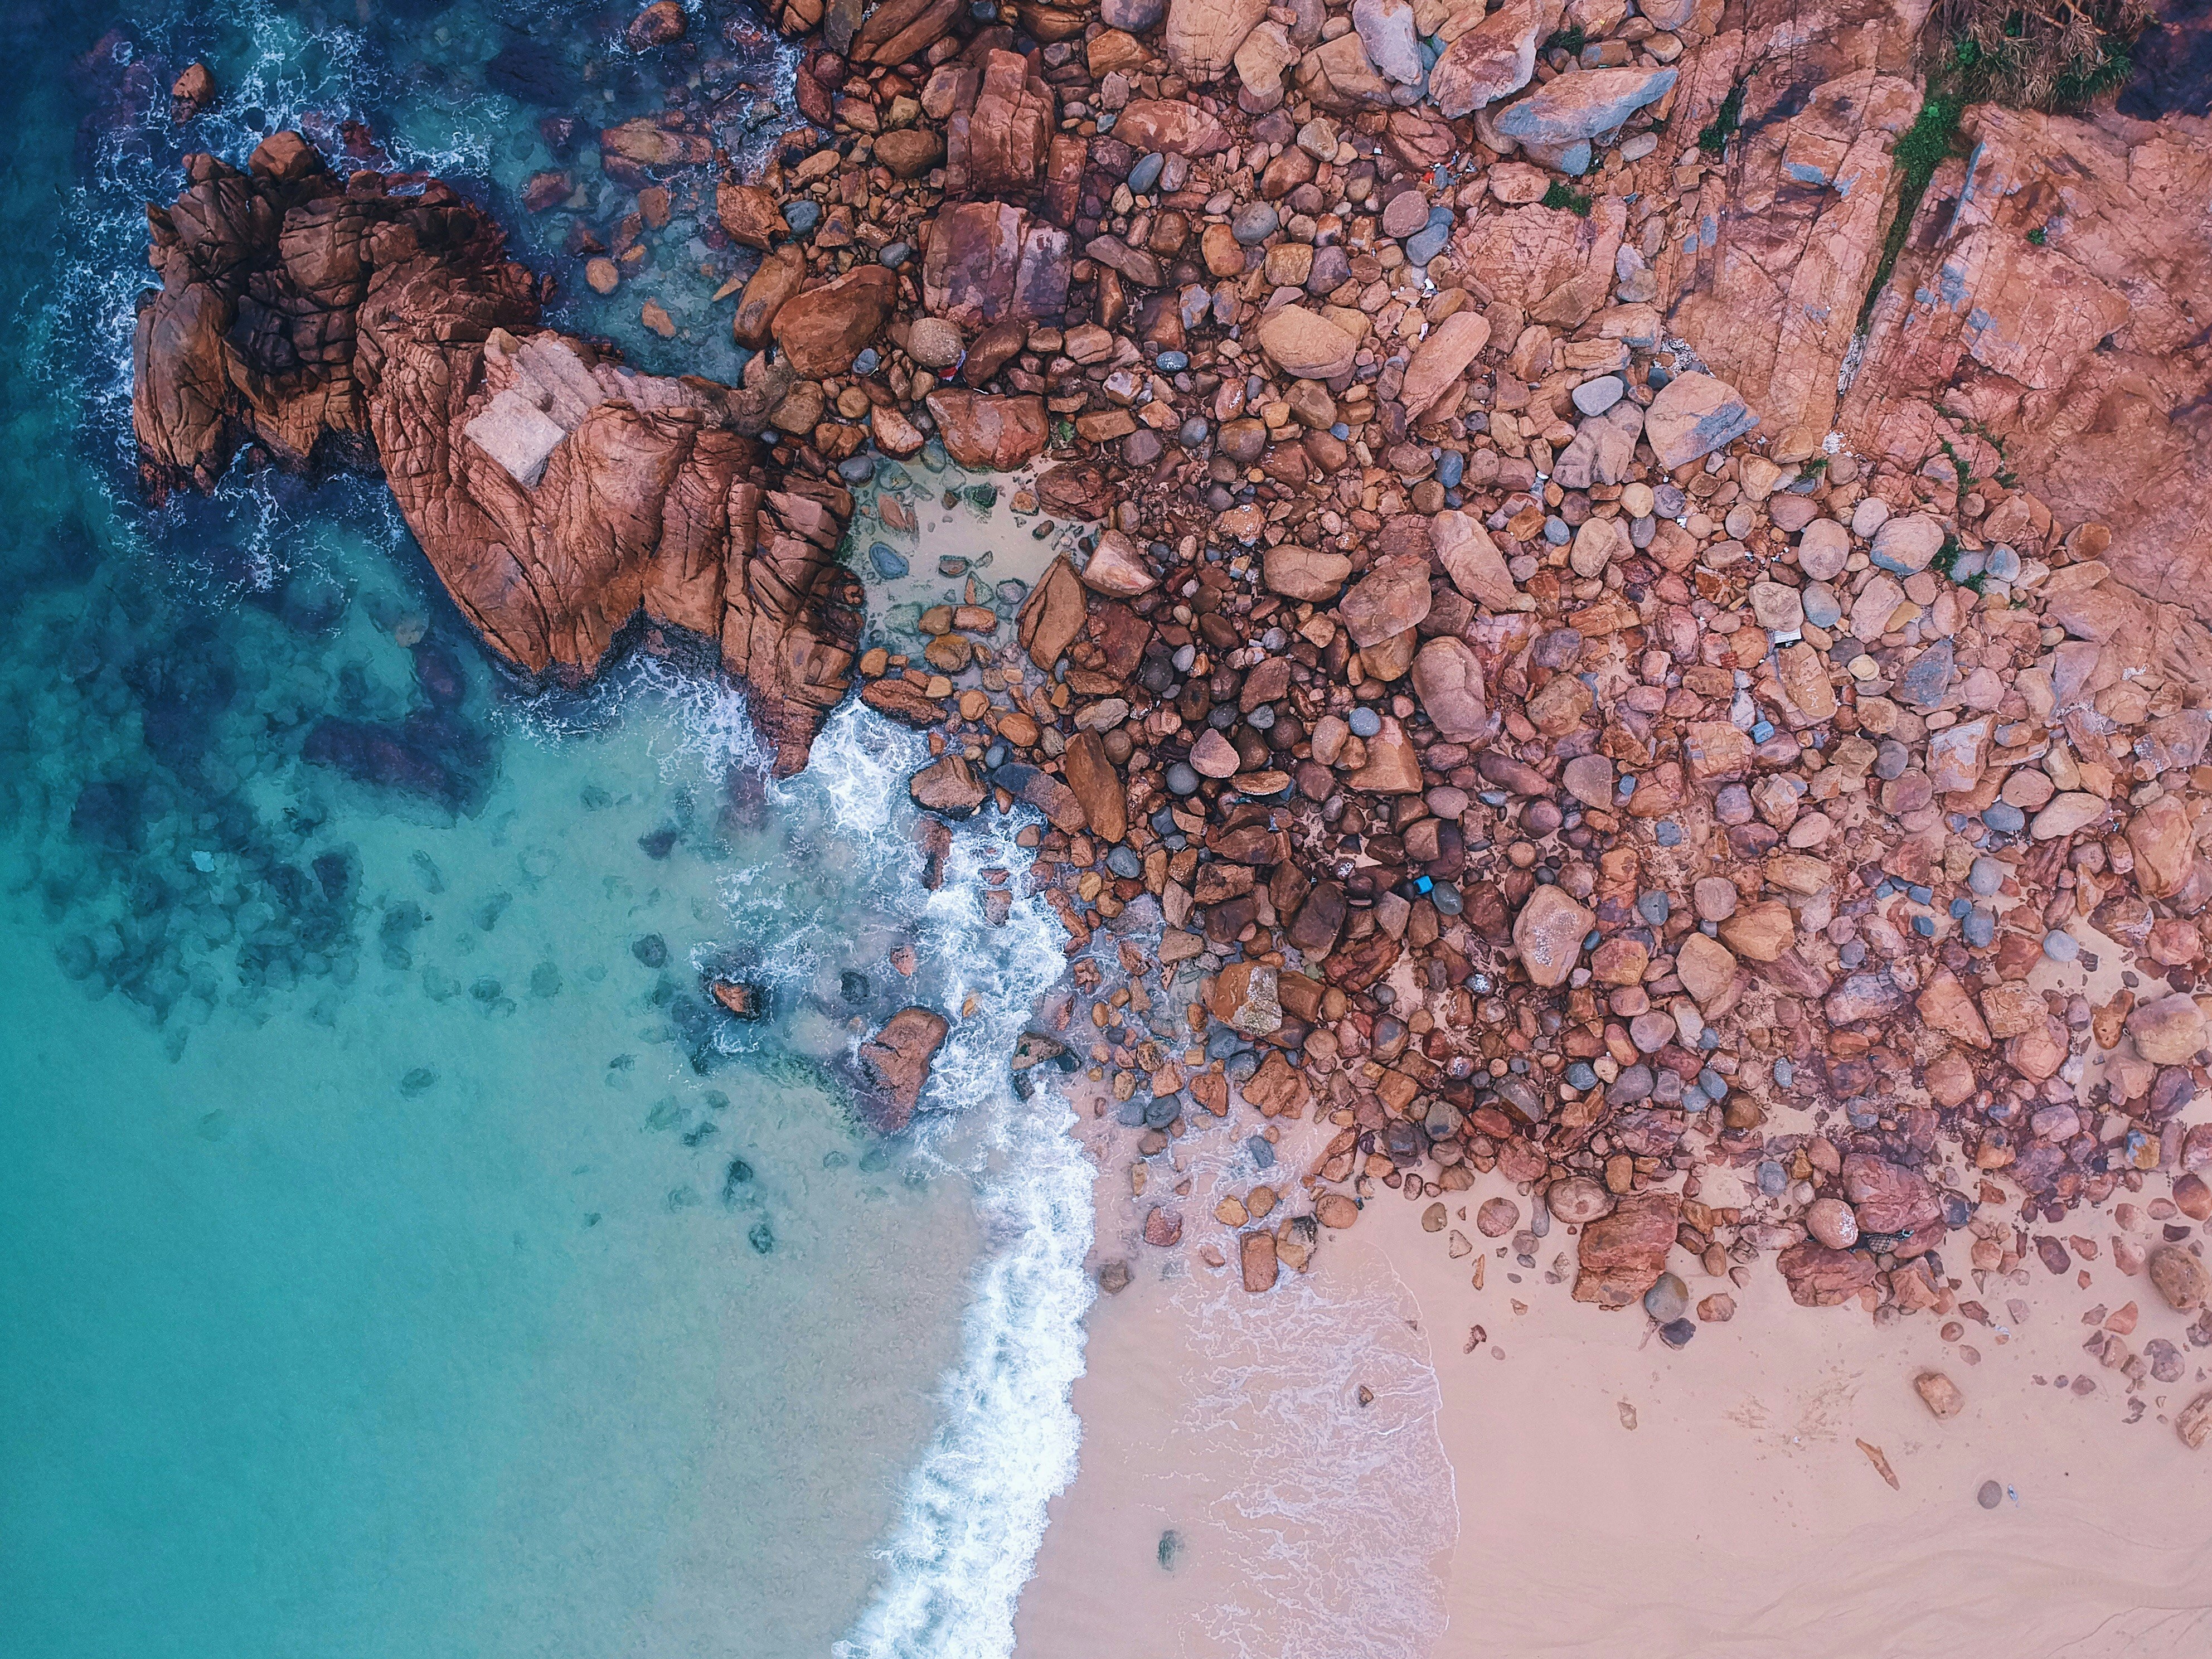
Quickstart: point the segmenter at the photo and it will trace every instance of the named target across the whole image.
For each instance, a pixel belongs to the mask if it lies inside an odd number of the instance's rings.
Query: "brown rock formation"
[[[170,209],[149,208],[152,261],[163,285],[142,301],[134,351],[134,417],[146,490],[212,487],[240,446],[251,443],[290,468],[337,463],[380,465],[410,528],[457,603],[496,651],[522,669],[580,679],[597,671],[618,631],[638,612],[717,640],[727,670],[750,686],[781,772],[798,770],[822,719],[844,692],[858,629],[857,592],[833,560],[853,503],[833,479],[772,476],[756,437],[783,386],[762,359],[757,383],[738,388],[637,374],[580,343],[539,329],[537,288],[483,213],[436,181],[412,195],[391,194],[394,179],[364,171],[341,183],[295,134],[279,134],[262,144],[245,173],[204,155],[188,161],[188,188]]]

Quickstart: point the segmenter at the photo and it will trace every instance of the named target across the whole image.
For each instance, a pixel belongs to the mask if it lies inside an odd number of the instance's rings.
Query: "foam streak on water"
[[[999,1659],[1012,1651],[1014,1608],[1042,1538],[1048,1502],[1073,1477],[1080,1430],[1069,1398],[1083,1363],[1083,1316],[1094,1292],[1082,1266],[1091,1239],[1091,1168],[1072,1133],[1072,1109],[1046,1091],[1024,1103],[1012,1091],[1006,1058],[1036,998],[1065,971],[1056,921],[1037,900],[1018,898],[1002,928],[988,927],[980,902],[987,867],[1021,872],[1029,856],[1012,841],[1024,819],[997,817],[959,828],[943,887],[925,897],[917,932],[918,980],[938,981],[945,1011],[975,1010],[954,1023],[925,1094],[921,1132],[936,1153],[971,1175],[990,1252],[976,1274],[963,1323],[963,1358],[943,1383],[944,1424],[908,1485],[900,1523],[881,1553],[884,1568],[874,1602],[836,1651],[840,1659]],[[902,784],[921,745],[866,710],[848,706],[824,730],[808,771],[782,789],[787,797],[819,791],[848,827],[866,826],[880,845],[905,851],[912,815]]]
[[[1291,1650],[1346,1659],[1395,1659],[1427,1653],[1444,1629],[1443,1587],[1433,1564],[1457,1539],[1456,1484],[1437,1428],[1442,1397],[1425,1339],[1413,1324],[1413,1304],[1400,1286],[1343,1281],[1328,1272],[1285,1274],[1270,1296],[1254,1298],[1224,1283],[1188,1279],[1172,1300],[1208,1370],[1180,1431],[1201,1441],[1233,1440],[1235,1481],[1211,1506],[1237,1556],[1239,1593],[1206,1610],[1199,1619],[1215,1650],[1247,1659],[1276,1659]],[[1374,1395],[1365,1407],[1358,1399],[1363,1385]]]

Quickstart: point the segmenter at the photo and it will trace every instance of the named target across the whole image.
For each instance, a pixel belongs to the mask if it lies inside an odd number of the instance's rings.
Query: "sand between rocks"
[[[1982,1362],[1969,1365],[1928,1320],[1879,1328],[1850,1313],[1797,1309],[1767,1262],[1735,1294],[1741,1311],[1674,1353],[1647,1335],[1641,1313],[1596,1314],[1487,1244],[1483,1291],[1411,1205],[1387,1197],[1318,1252],[1310,1283],[1285,1286],[1331,1310],[1297,1355],[1221,1326],[1253,1304],[1281,1318],[1279,1297],[1251,1298],[1185,1250],[1186,1277],[1155,1251],[1128,1250],[1138,1279],[1093,1310],[1089,1367],[1075,1392],[1085,1432],[1080,1474],[1060,1500],[1018,1620],[1018,1654],[1227,1656],[1385,1653],[1843,1659],[2198,1655],[2212,1649],[2212,1488],[2168,1419],[2206,1386],[2198,1357],[2147,1282],[2099,1263],[2087,1288],[2044,1277],[2001,1288],[2031,1309],[2007,1336],[1970,1327]],[[2192,1362],[2183,1382],[2146,1387],[2152,1408],[2127,1425],[2123,1382],[2081,1351],[2087,1308],[2133,1300],[2143,1310],[2133,1346],[2163,1334]],[[1101,1172],[1100,1255],[1111,1257],[1146,1200],[1130,1203],[1125,1164]],[[1240,1345],[1262,1387],[1223,1421],[1204,1410]],[[1298,1554],[1293,1512],[1331,1492],[1342,1510],[1325,1549]],[[1959,1417],[1938,1422],[1913,1393],[1912,1376],[1931,1366],[1952,1376],[1967,1399]],[[1350,1425],[1346,1434],[1286,1448],[1279,1404],[1291,1395],[1299,1411]],[[1398,1480],[1400,1500],[1378,1508],[1365,1490],[1380,1475]],[[1893,1492],[1856,1442],[1880,1448],[1902,1487]],[[1193,1212],[1211,1205],[1204,1158],[1194,1158]],[[2087,1373],[2098,1387],[2084,1398],[2053,1381]],[[1986,1512],[1976,1492],[1994,1479],[2007,1492]],[[1363,1409],[1352,1391],[1366,1376],[1378,1398]],[[1422,1553],[1424,1528],[1455,1540]],[[1539,1264],[1573,1242],[1555,1230]],[[1454,1199],[1464,1202],[1471,1218],[1488,1184]]]

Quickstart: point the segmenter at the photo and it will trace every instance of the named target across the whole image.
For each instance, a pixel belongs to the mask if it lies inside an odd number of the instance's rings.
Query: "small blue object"
[[[1660,846],[1671,848],[1681,844],[1685,835],[1680,825],[1671,820],[1662,819],[1657,824],[1655,830],[1655,837]]]
[[[1276,1155],[1274,1146],[1261,1135],[1253,1135],[1247,1139],[1246,1146],[1259,1169],[1267,1170],[1273,1165]]]
[[[1434,885],[1432,878],[1425,874],[1416,878],[1413,884],[1420,894],[1425,896],[1431,890]]]
[[[1570,1064],[1566,1070],[1565,1078],[1568,1084],[1577,1090],[1586,1091],[1596,1085],[1597,1076],[1593,1067],[1587,1061],[1578,1060]]]
[[[856,454],[840,463],[838,468],[839,476],[845,482],[850,483],[865,483],[873,477],[873,461],[866,454]]]
[[[1913,884],[1907,889],[1909,897],[1913,902],[1925,905],[1932,903],[1933,896],[1932,888],[1924,884]]]
[[[1372,707],[1362,706],[1354,708],[1347,720],[1352,732],[1364,738],[1370,738],[1378,734],[1381,728],[1381,717]]]
[[[1933,917],[1925,915],[1915,917],[1913,924],[1916,932],[1924,938],[1933,938],[1936,931]]]
[[[1448,490],[1458,487],[1464,477],[1465,456],[1458,450],[1444,450],[1437,458],[1437,479],[1440,485]]]
[[[1664,890],[1650,890],[1639,895],[1636,906],[1638,913],[1644,921],[1654,927],[1663,925],[1671,911],[1668,898]]]
[[[1711,1099],[1717,1101],[1723,1098],[1727,1092],[1727,1080],[1718,1073],[1711,1067],[1705,1067],[1700,1071],[1698,1080],[1698,1085]]]
[[[1995,930],[1995,917],[1992,912],[1976,907],[1965,919],[1962,932],[1967,945],[1973,948],[1986,948],[1993,943]]]
[[[1329,429],[1332,436],[1335,437],[1339,441],[1349,441],[1352,434],[1349,425],[1341,422],[1333,424]]]
[[[1108,855],[1107,862],[1113,873],[1124,879],[1136,879],[1142,874],[1142,863],[1136,852],[1127,845],[1116,845]]]
[[[1763,744],[1770,740],[1775,734],[1775,729],[1771,721],[1762,719],[1754,723],[1750,730],[1750,734],[1755,743]]]
[[[1554,514],[1547,519],[1543,527],[1543,534],[1547,544],[1555,546],[1565,546],[1572,540],[1573,532],[1563,519]]]
[[[1599,930],[1593,928],[1583,940],[1582,949],[1585,951],[1595,951],[1601,942],[1602,935]]]
[[[1162,153],[1153,152],[1142,155],[1128,173],[1127,182],[1133,194],[1142,195],[1149,193],[1158,183],[1164,165],[1165,157]]]
[[[1638,779],[1632,775],[1626,775],[1620,779],[1617,787],[1618,797],[1625,801],[1633,795],[1638,786]]]
[[[871,560],[879,578],[885,580],[895,580],[908,575],[909,568],[908,561],[889,546],[880,542],[871,544],[869,550]]]
[[[903,240],[896,240],[885,245],[878,255],[879,263],[884,266],[895,270],[902,266],[911,256],[911,246]]]
[[[2008,803],[2000,800],[1984,808],[1981,815],[1984,822],[1990,830],[2003,835],[2019,834],[2026,823],[2025,815],[2021,809]]]
[[[1786,1059],[1776,1060],[1773,1069],[1774,1080],[1778,1085],[1787,1088],[1794,1085],[1794,1064]]]
[[[1178,373],[1188,368],[1188,354],[1181,350],[1170,349],[1160,352],[1156,361],[1158,368],[1164,373]]]
[[[811,232],[818,222],[821,212],[820,204],[811,200],[803,199],[790,204],[784,208],[784,220],[794,236],[803,236]]]
[[[1764,1159],[1757,1165],[1757,1183],[1760,1193],[1770,1197],[1778,1197],[1788,1188],[1788,1174],[1781,1164],[1772,1159]]]
[[[867,348],[860,352],[854,360],[852,368],[855,374],[865,375],[872,374],[879,365],[880,360],[878,355],[873,348]]]
[[[1875,896],[1877,899],[1885,899],[1893,896],[1896,890],[1894,884],[1889,878],[1886,878],[1876,886]]]
[[[2045,955],[2053,960],[2063,963],[2072,962],[2079,957],[2081,948],[2079,941],[2070,934],[2060,930],[2052,930],[2045,934],[2043,945]]]

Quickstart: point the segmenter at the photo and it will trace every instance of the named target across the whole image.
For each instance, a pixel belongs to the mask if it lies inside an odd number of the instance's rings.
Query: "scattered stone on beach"
[[[2170,1307],[2184,1313],[2203,1308],[2212,1293],[2212,1274],[2198,1257],[2179,1244],[2166,1243],[2150,1251],[2146,1267],[2152,1282]]]
[[[2003,1487],[1997,1480],[1990,1480],[1982,1483],[1977,1492],[1977,1502],[1984,1510],[1993,1510],[2002,1502],[2003,1496]]]
[[[1965,1398],[1954,1382],[1942,1372],[1930,1370],[1921,1372],[1914,1378],[1914,1388],[1931,1413],[1940,1419],[1948,1419],[1959,1414],[1965,1407]]]
[[[1856,1439],[1855,1443],[1886,1483],[1893,1490],[1901,1490],[1901,1485],[1884,1451],[1880,1448],[1863,1439]]]
[[[1273,1289],[1278,1279],[1279,1267],[1275,1237],[1264,1230],[1243,1234],[1239,1243],[1240,1261],[1243,1287],[1247,1292],[1257,1294]]]
[[[2212,1439],[2212,1391],[2199,1395],[2177,1414],[2175,1419],[2176,1430],[2184,1444],[2192,1450],[2201,1449],[2208,1439]]]

